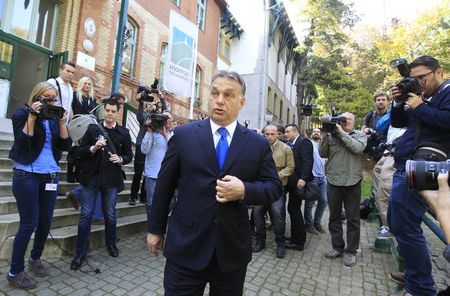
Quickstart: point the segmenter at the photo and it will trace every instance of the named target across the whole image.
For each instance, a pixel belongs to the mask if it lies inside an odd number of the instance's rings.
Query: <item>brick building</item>
[[[94,79],[96,97],[102,98],[110,94],[117,32],[121,2],[111,0],[82,1],[76,0],[17,0],[15,1],[0,1],[0,83],[0,104],[8,105],[0,117],[9,117],[14,110],[25,102],[33,86],[38,82],[57,75],[60,62],[65,59],[71,60],[77,63],[77,72],[73,83],[83,76],[88,76]],[[220,18],[226,10],[226,0],[130,0],[128,10],[126,49],[124,50],[120,88],[130,103],[136,105],[134,98],[139,84],[150,85],[157,76],[164,80],[163,67],[167,50],[170,10],[174,10],[198,25],[198,49],[195,78],[195,117],[206,111],[208,106],[204,102],[212,75],[217,70],[217,48]],[[185,122],[189,115],[189,99],[166,93],[169,107],[179,121]]]

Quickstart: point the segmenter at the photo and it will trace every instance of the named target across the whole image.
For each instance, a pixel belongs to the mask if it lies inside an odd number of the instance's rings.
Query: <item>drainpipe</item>
[[[118,92],[119,90],[120,79],[122,67],[122,60],[123,52],[122,50],[124,41],[124,37],[127,19],[128,11],[128,0],[122,0],[120,12],[119,17],[119,23],[117,35],[116,41],[117,40],[116,44],[113,73],[111,92],[112,93]]]

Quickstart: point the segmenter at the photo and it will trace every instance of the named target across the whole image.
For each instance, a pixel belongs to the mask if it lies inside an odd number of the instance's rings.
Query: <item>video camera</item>
[[[332,116],[327,114],[327,115],[322,116],[321,120],[322,124],[322,131],[328,133],[332,133],[336,131],[336,124],[345,123],[347,122],[347,118],[343,116]]]
[[[169,118],[169,116],[164,114],[156,113],[153,112],[152,114],[151,112],[147,118],[146,123],[150,118],[150,123],[148,124],[144,124],[145,127],[149,127],[154,131],[161,129]]]
[[[414,78],[410,76],[411,69],[405,58],[400,58],[390,62],[390,66],[393,68],[397,68],[400,74],[404,79],[397,83],[397,87],[399,91],[400,91],[402,95],[395,99],[401,101],[406,101],[408,98],[408,93],[413,93],[419,95],[420,93],[420,87],[418,83]]]
[[[159,79],[157,78],[155,78],[153,83],[150,87],[150,90],[148,87],[141,85],[138,89],[137,94],[140,94],[140,100],[146,102],[153,102],[154,100],[154,96],[151,94],[158,94],[159,91],[158,90]]]
[[[406,165],[406,171],[409,189],[420,190],[438,190],[438,183],[437,178],[439,173],[443,168],[450,172],[450,158],[445,161],[437,162],[436,161],[416,160],[407,160]],[[450,184],[450,178],[449,180],[449,186]]]
[[[61,107],[52,105],[47,102],[46,98],[42,96],[38,96],[35,100],[41,102],[42,105],[40,110],[38,113],[38,117],[44,119],[62,119],[65,113],[65,109]]]

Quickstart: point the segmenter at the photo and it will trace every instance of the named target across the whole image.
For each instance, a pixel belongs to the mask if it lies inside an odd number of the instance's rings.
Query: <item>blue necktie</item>
[[[226,128],[222,127],[218,129],[218,131],[221,136],[216,147],[216,155],[218,162],[220,171],[222,170],[226,157],[229,146],[227,140],[227,132]]]

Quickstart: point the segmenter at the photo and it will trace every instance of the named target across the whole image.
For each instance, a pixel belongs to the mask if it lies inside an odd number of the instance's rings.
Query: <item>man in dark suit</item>
[[[163,161],[156,185],[148,229],[147,244],[151,252],[156,255],[163,245],[167,222],[170,202],[175,189],[178,189],[178,198],[171,215],[170,224],[167,231],[167,242],[164,247],[164,254],[167,258],[164,277],[164,286],[166,295],[203,295],[206,283],[210,284],[210,295],[242,295],[247,265],[251,258],[251,234],[246,205],[270,204],[282,196],[282,188],[267,140],[236,122],[238,114],[245,104],[245,84],[240,75],[234,72],[219,71],[212,80],[209,104],[209,119],[193,122],[176,128]]]
[[[294,173],[289,177],[288,186],[289,197],[288,206],[288,210],[291,222],[291,240],[286,244],[286,248],[303,251],[306,238],[305,226],[301,209],[302,199],[296,193],[297,189],[302,189],[306,184],[314,179],[312,172],[313,164],[314,160],[313,155],[313,147],[312,142],[308,139],[300,136],[298,126],[294,124],[288,124],[285,129],[285,134],[287,138],[292,144],[295,166]]]

